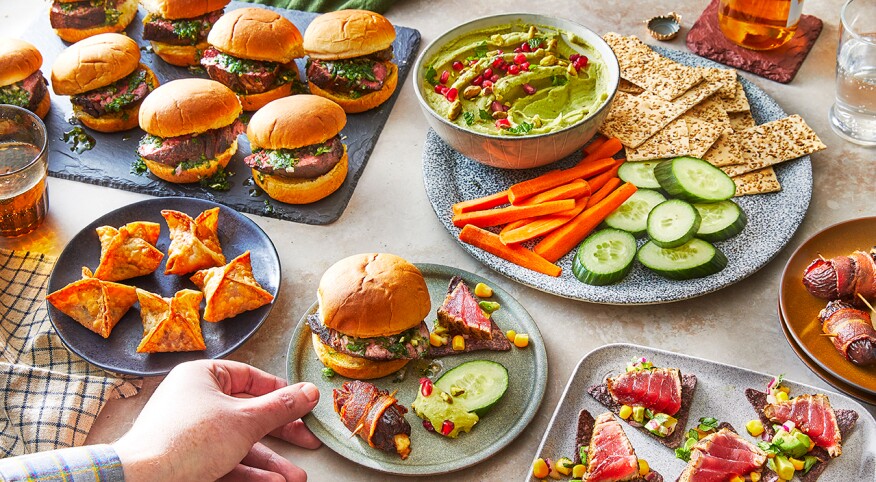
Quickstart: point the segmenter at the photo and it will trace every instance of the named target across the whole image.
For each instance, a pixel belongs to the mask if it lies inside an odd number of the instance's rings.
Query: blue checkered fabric
[[[30,482],[120,482],[124,481],[124,472],[120,461],[114,450],[109,445],[94,445],[81,447],[61,449],[53,451],[27,455],[0,460],[0,480],[11,482],[25,481]]]
[[[108,399],[134,396],[142,385],[142,379],[118,377],[93,366],[67,350],[49,322],[45,302],[47,281],[54,263],[53,258],[41,254],[0,250],[0,356],[0,458],[74,446],[83,444],[95,419]]]

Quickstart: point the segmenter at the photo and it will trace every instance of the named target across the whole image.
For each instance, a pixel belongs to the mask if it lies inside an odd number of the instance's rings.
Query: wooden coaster
[[[740,47],[725,38],[718,25],[718,0],[713,0],[690,30],[686,38],[687,47],[697,55],[782,83],[788,83],[792,81],[822,30],[823,24],[821,20],[811,15],[802,15],[794,36],[788,43],[777,49],[765,51],[750,50]]]

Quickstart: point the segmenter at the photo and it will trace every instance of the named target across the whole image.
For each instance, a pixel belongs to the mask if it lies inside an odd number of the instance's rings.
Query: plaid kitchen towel
[[[395,0],[242,0],[251,3],[255,3],[296,10],[300,10],[314,12],[326,12],[347,9],[361,9],[373,11],[379,13],[383,13],[397,1]]]
[[[0,374],[0,458],[84,444],[87,435],[100,410],[110,398],[125,398],[137,394],[142,385],[142,379],[116,376],[95,367],[67,350],[49,321],[45,304],[47,282],[55,259],[41,254],[0,249]]]

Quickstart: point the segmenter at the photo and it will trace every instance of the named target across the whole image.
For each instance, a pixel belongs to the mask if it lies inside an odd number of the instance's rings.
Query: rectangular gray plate
[[[301,223],[323,225],[336,221],[344,211],[401,89],[419,46],[420,35],[417,30],[396,26],[397,37],[393,44],[395,59],[399,69],[397,90],[387,102],[369,112],[347,115],[347,125],[340,134],[348,148],[349,170],[346,180],[336,192],[321,200],[307,205],[289,205],[272,200],[260,190],[251,186],[251,170],[241,162],[251,151],[245,136],[239,138],[239,148],[227,168],[236,174],[230,180],[232,187],[227,192],[214,191],[196,184],[188,185],[167,183],[149,174],[138,176],[130,173],[131,164],[136,158],[136,148],[144,132],[139,129],[109,134],[88,131],[96,140],[95,148],[80,155],[74,153],[62,139],[62,134],[73,127],[66,121],[72,113],[69,97],[52,95],[52,108],[45,120],[49,137],[49,174],[55,177],[158,196],[179,196],[200,198],[223,204],[242,212],[267,216]],[[207,77],[203,73],[195,74],[186,69],[166,64],[154,54],[143,50],[150,42],[142,40],[142,21],[145,14],[142,8],[127,29],[127,34],[141,46],[142,56],[141,61],[154,71],[161,83],[185,77]],[[35,22],[28,30],[25,39],[37,46],[44,58],[42,70],[46,78],[50,78],[51,66],[57,56],[66,46],[53,32],[46,15]],[[318,14],[260,6],[257,8],[269,8],[288,18],[302,33]],[[226,11],[254,5],[240,2],[231,2]],[[299,72],[305,72],[304,59],[297,59]]]
[[[693,357],[631,344],[612,344],[595,349],[580,360],[567,385],[534,458],[548,458],[573,457],[578,414],[584,408],[595,417],[608,410],[591,397],[587,391],[590,386],[603,382],[608,375],[614,375],[624,370],[627,363],[635,358],[645,357],[659,367],[676,367],[683,373],[696,374],[698,381],[688,421],[688,429],[700,418],[710,416],[731,424],[749,441],[755,441],[744,429],[745,423],[757,417],[756,413],[745,397],[744,390],[749,387],[764,390],[774,374],[769,375]],[[832,461],[817,482],[876,481],[876,422],[867,410],[851,398],[832,392],[786,380],[785,385],[790,387],[792,396],[807,393],[823,393],[829,396],[833,408],[851,409],[858,412],[859,418],[849,437],[843,440],[841,456]],[[621,423],[639,458],[644,459],[669,482],[676,480],[687,464],[674,456],[674,451],[664,446],[649,436],[625,423]],[[530,470],[527,480],[533,480]]]

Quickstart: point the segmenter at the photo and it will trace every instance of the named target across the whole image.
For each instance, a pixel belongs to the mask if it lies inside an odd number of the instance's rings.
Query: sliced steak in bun
[[[344,183],[348,170],[348,159],[345,145],[341,141],[339,133],[346,123],[346,115],[338,105],[321,97],[305,94],[301,94],[272,101],[253,115],[246,131],[253,153],[243,161],[252,168],[255,182],[273,199],[290,204],[305,204],[314,202],[327,196],[335,191]]]
[[[237,149],[237,138],[245,129],[238,117],[242,111],[239,101],[234,93],[222,84],[211,80],[190,78],[171,81],[155,90],[142,104],[139,117],[139,125],[148,134],[141,139],[138,149],[138,154],[152,173],[163,180],[176,183],[192,183],[212,176],[227,165]]]
[[[341,10],[318,16],[306,29],[304,37],[304,49],[309,57],[306,72],[311,93],[328,98],[336,102],[348,113],[358,113],[374,108],[386,101],[393,93],[397,85],[398,69],[391,61],[393,57],[392,43],[395,38],[395,29],[386,18],[376,13],[364,10]]]
[[[41,53],[31,44],[21,40],[10,38],[0,38],[0,104],[10,104],[25,108],[44,118],[50,107],[51,103],[47,88],[47,82],[40,70],[43,60]]]
[[[325,272],[320,281],[317,294],[319,311],[307,318],[312,332],[312,342],[319,358],[325,365],[346,378],[369,379],[384,377],[404,367],[410,360],[422,357],[429,347],[428,329],[423,320],[431,311],[431,301],[424,278],[417,267],[397,255],[381,253],[357,254],[338,261]]]
[[[138,111],[142,101],[159,83],[153,72],[140,62],[140,50],[135,41],[125,35],[114,33],[107,33],[93,36],[72,45],[58,55],[52,67],[51,80],[53,91],[59,95],[69,95],[74,114],[84,126],[102,132],[115,132],[135,128],[138,123]]]
[[[104,33],[114,33],[123,31],[131,22],[137,13],[137,0],[54,0],[50,9],[50,22],[57,35],[63,40],[69,42],[76,42],[92,36]]]
[[[154,52],[166,62],[178,66],[194,66],[199,64],[202,52],[208,48],[207,37],[212,27],[223,14],[223,10],[230,0],[139,0],[148,13],[143,21],[143,39],[151,42]]]
[[[294,59],[303,57],[302,37],[298,29],[286,18],[270,10],[259,8],[241,8],[227,13],[218,20],[208,35],[209,48],[204,51],[200,62],[211,78],[224,84],[239,95],[244,110],[251,111],[256,110],[273,100],[301,92],[303,88]]]

